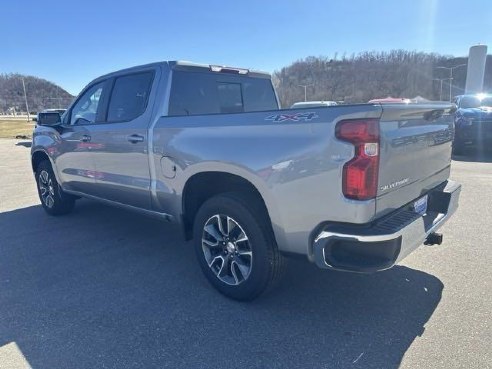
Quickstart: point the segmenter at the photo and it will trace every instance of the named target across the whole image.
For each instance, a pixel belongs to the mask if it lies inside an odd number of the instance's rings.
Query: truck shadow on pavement
[[[405,353],[414,340],[424,332],[424,326],[440,302],[443,285],[439,279],[426,273],[401,266],[374,275],[357,275],[324,271],[305,261],[291,260],[286,277],[277,289],[251,303],[239,303],[223,297],[210,287],[199,269],[190,243],[184,243],[178,230],[172,225],[81,199],[72,215],[57,218],[46,216],[39,205],[0,214],[0,348],[14,341],[33,368],[157,367],[184,368],[345,368],[398,368]]]

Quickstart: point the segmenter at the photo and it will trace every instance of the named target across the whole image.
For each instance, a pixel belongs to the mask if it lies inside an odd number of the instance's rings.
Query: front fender
[[[49,160],[53,169],[57,182],[61,184],[60,178],[55,164],[57,153],[58,155],[59,136],[55,130],[51,128],[37,126],[34,131],[31,149],[31,163],[34,172],[34,162],[33,162],[35,155],[40,155],[38,154],[43,153]]]

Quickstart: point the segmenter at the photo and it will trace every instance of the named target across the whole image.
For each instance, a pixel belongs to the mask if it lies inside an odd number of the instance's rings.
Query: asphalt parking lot
[[[195,260],[190,243],[184,243],[177,229],[172,225],[81,199],[72,215],[56,218],[45,215],[38,201],[29,161],[29,142],[0,139],[0,368],[20,367],[47,368],[439,368],[492,368],[492,228],[492,155],[458,157],[453,163],[452,178],[463,184],[459,213],[443,227],[444,242],[442,246],[422,247],[394,269],[371,275],[354,275],[321,270],[302,260],[291,260],[286,277],[277,290],[251,303],[239,303],[224,298],[208,285]]]

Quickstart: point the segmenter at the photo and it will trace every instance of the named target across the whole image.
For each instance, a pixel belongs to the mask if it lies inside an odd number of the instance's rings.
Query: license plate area
[[[413,210],[417,213],[418,213],[424,216],[427,211],[428,199],[428,195],[426,195],[421,198],[415,201],[413,205]]]

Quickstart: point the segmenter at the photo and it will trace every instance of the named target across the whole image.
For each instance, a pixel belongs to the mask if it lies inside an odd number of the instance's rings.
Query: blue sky
[[[466,55],[471,44],[486,43],[492,49],[492,0],[416,0],[412,1],[312,0],[299,1],[253,0],[248,1],[184,0],[177,1],[123,0],[116,1],[94,0],[40,0],[36,1],[14,0],[3,0],[1,6],[0,34],[2,39],[0,50],[0,73],[16,72],[37,76],[54,82],[76,95],[90,80],[102,74],[122,68],[155,61],[180,59],[215,64],[222,64],[266,70],[272,72],[298,59],[312,55],[332,56],[374,50],[402,49],[432,52],[460,56]]]

